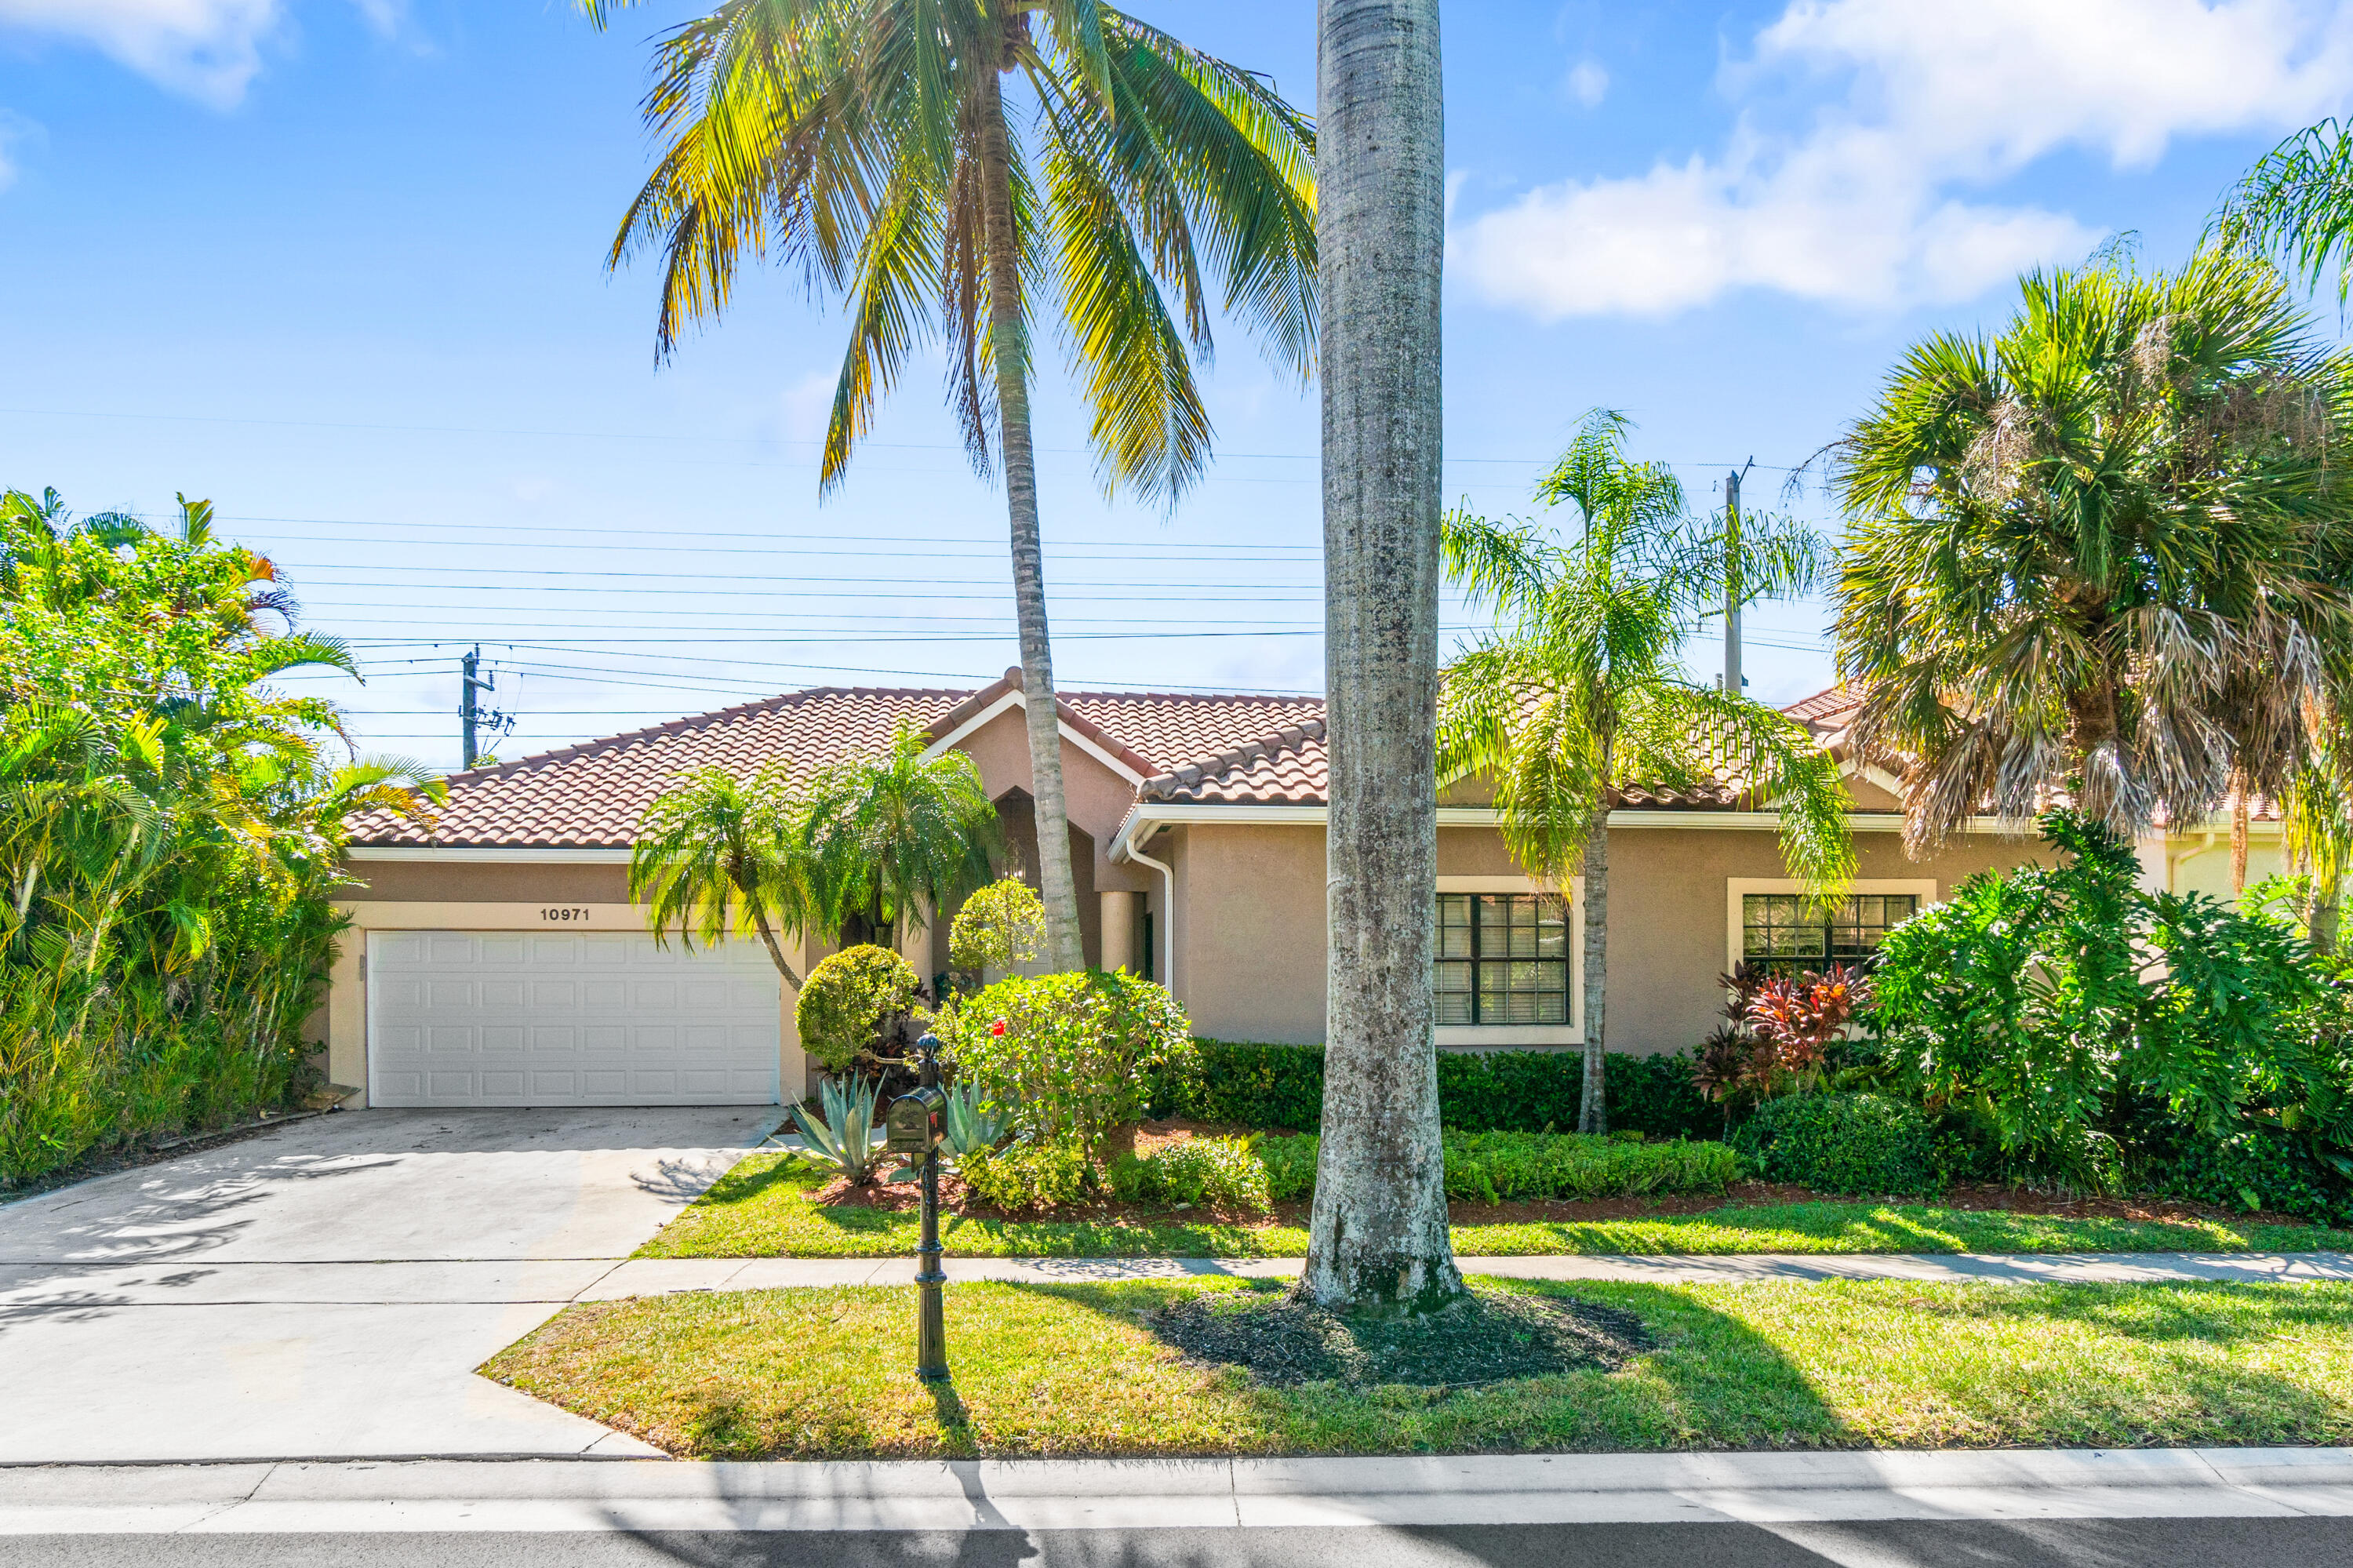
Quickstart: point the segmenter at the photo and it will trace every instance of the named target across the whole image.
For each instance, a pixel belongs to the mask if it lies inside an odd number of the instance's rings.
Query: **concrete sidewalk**
[[[1526,1279],[1714,1284],[1777,1280],[1898,1279],[1929,1282],[2187,1282],[2274,1283],[2353,1279],[2353,1255],[2338,1253],[2265,1254],[1968,1255],[1963,1254],[1465,1256],[1457,1259],[1463,1273]],[[579,1290],[575,1299],[596,1300],[691,1291],[902,1284],[913,1277],[912,1257],[629,1259]],[[950,1280],[1061,1283],[1199,1277],[1292,1278],[1301,1271],[1299,1258],[948,1258],[943,1265]]]
[[[1365,1458],[680,1464],[628,1460],[48,1467],[0,1468],[0,1535],[508,1532],[952,1531],[1874,1520],[2353,1517],[2353,1450],[2333,1448],[1545,1455]]]

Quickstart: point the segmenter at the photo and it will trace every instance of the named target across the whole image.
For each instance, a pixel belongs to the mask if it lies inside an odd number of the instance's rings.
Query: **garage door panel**
[[[778,1089],[779,983],[765,951],[739,942],[709,948],[658,948],[649,938],[618,933],[386,932],[370,935],[368,974],[372,1099],[385,1106],[775,1103]]]

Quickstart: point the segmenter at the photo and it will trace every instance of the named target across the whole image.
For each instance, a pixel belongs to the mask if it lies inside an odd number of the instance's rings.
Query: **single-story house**
[[[745,774],[779,756],[810,770],[854,750],[877,748],[903,723],[973,757],[1024,863],[1035,863],[1023,688],[1018,669],[977,691],[835,687],[804,690],[451,777],[448,802],[428,825],[377,814],[356,824],[342,904],[353,924],[334,968],[322,1026],[328,1075],[381,1107],[773,1102],[807,1081],[786,987],[755,939],[706,948],[656,943],[625,886],[633,829],[646,805],[676,776],[712,764]],[[1324,1033],[1326,755],[1320,698],[1071,691],[1057,699],[1071,833],[1088,961],[1164,980],[1205,1036],[1315,1043]],[[1706,1034],[1722,1006],[1718,975],[1746,954],[1820,960],[1867,952],[1884,930],[1973,873],[2032,858],[2037,842],[1988,822],[1920,863],[1905,858],[1892,779],[1848,765],[1861,865],[1852,897],[1831,921],[1807,917],[1778,857],[1774,813],[1727,774],[1704,793],[1638,792],[1613,813],[1610,1047],[1637,1053],[1680,1050]],[[1580,1042],[1578,908],[1537,886],[1506,854],[1478,779],[1442,789],[1433,902],[1441,1048],[1567,1047]],[[2227,833],[2200,831],[2143,844],[2153,884],[2217,892],[2228,888]],[[1786,709],[1836,754],[1855,699],[1834,688]],[[905,942],[919,974],[946,969],[945,920]],[[2259,821],[2253,875],[2277,868],[2277,823]],[[805,942],[795,958],[800,973],[826,949]]]

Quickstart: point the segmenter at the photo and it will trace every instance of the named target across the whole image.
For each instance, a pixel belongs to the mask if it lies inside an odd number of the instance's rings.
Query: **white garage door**
[[[664,951],[642,933],[370,932],[367,950],[371,1104],[392,1107],[775,1104],[779,1086],[780,979],[762,949],[742,942],[688,953],[674,942]]]

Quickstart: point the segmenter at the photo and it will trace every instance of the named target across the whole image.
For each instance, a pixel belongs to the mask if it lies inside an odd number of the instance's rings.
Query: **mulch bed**
[[[1144,1314],[1146,1330],[1192,1361],[1242,1368],[1256,1383],[1271,1387],[1332,1382],[1360,1387],[1379,1385],[1464,1386],[1597,1368],[1617,1370],[1651,1343],[1636,1315],[1569,1298],[1474,1290],[1438,1311],[1410,1315],[1339,1314],[1288,1297],[1256,1291],[1185,1297]]]

